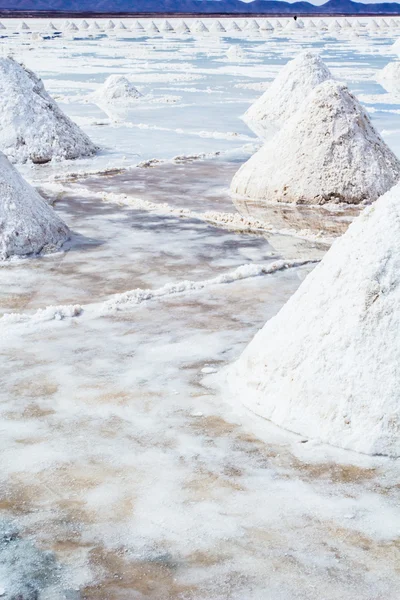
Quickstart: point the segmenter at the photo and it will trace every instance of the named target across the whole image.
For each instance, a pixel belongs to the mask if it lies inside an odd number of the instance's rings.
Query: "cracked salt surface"
[[[1,309],[28,317],[0,322],[1,379],[0,394],[1,449],[0,518],[19,532],[13,548],[0,547],[0,585],[7,600],[29,588],[41,600],[264,600],[267,596],[274,600],[397,600],[400,595],[398,571],[400,547],[399,462],[342,451],[288,433],[260,420],[220,392],[207,388],[203,377],[238,358],[255,333],[291,296],[314,264],[236,280],[231,274],[243,265],[257,273],[256,265],[321,257],[327,246],[271,231],[247,235],[202,221],[205,211],[235,216],[227,191],[231,176],[256,148],[244,148],[244,140],[207,138],[157,129],[118,127],[96,107],[81,101],[111,74],[142,75],[141,93],[181,95],[181,105],[198,103],[184,114],[191,129],[228,133],[237,120],[236,132],[252,135],[238,117],[263,92],[234,86],[240,83],[258,84],[273,79],[279,67],[305,47],[318,49],[334,75],[345,71],[347,83],[366,95],[381,93],[372,75],[388,61],[389,42],[381,39],[290,39],[286,37],[265,39],[221,40],[162,38],[134,40],[50,40],[22,45],[17,35],[3,42],[42,75],[50,93],[71,94],[62,107],[96,143],[107,146],[95,159],[20,168],[25,175],[55,201],[55,208],[73,232],[72,244],[63,252],[39,259],[9,261],[0,267]],[[156,291],[184,280],[196,281],[196,287],[99,312],[108,297],[139,287]],[[134,123],[179,129],[179,106],[155,105],[140,111]],[[277,229],[292,228],[294,218],[309,225],[310,214],[267,213],[248,202],[240,211],[272,222]],[[92,172],[135,165],[146,160],[222,151],[221,157],[168,163],[100,175]],[[219,87],[221,94],[197,94],[173,89],[187,87],[166,69],[170,63],[184,63],[187,76],[196,75],[195,88]],[[42,321],[29,318],[38,307],[82,303],[83,311],[69,310],[69,317]],[[400,116],[377,113],[371,113],[375,126],[393,132],[386,140],[395,152],[399,142]],[[242,44],[248,58],[245,70],[221,62],[232,43]],[[324,216],[336,235],[353,215]],[[33,577],[32,569],[46,563],[42,552],[54,552],[42,579]],[[129,202],[135,198],[165,207],[157,211],[144,202],[141,209]],[[220,275],[227,275],[227,283],[200,285]],[[157,81],[163,62],[166,76]],[[316,230],[321,226],[320,215],[314,218]],[[16,557],[19,570],[10,566]]]

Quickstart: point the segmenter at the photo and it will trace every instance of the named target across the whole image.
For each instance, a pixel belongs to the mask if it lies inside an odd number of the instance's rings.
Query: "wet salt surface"
[[[0,545],[0,584],[9,599],[25,592],[29,582],[42,600],[266,600],[338,600],[397,600],[400,595],[398,571],[400,546],[399,461],[368,457],[323,446],[284,432],[257,418],[202,381],[206,371],[214,371],[235,359],[260,327],[287,301],[313,264],[261,276],[112,309],[102,316],[86,307],[80,317],[2,325],[0,407],[1,439],[0,518],[18,528],[19,538]],[[332,70],[365,96],[384,93],[374,80],[376,70],[392,58],[388,39],[230,39],[157,39],[152,40],[49,40],[49,44],[7,41],[8,46],[49,81],[49,90],[65,96],[63,106],[105,150],[93,160],[21,169],[47,192],[54,177],[82,171],[75,181],[61,180],[56,208],[75,233],[66,253],[8,263],[0,267],[1,310],[25,312],[51,304],[99,302],[114,293],[140,287],[153,288],[187,278],[200,282],[244,264],[268,263],[278,258],[322,256],[324,246],[283,235],[253,236],[217,228],[195,219],[134,209],[125,204],[99,198],[98,192],[122,194],[197,212],[210,210],[234,213],[227,190],[232,172],[255,148],[244,139],[209,137],[178,132],[180,109],[187,129],[223,133],[252,134],[238,118],[260,92],[234,86],[238,83],[259,83],[272,78],[281,64],[305,47],[319,48]],[[178,106],[139,107],[118,124],[83,98],[114,72],[136,75],[144,93],[180,95]],[[83,177],[83,172],[130,166],[147,159],[223,151],[220,159],[160,165],[102,176]],[[399,115],[383,113],[374,102],[373,122],[388,129],[387,141],[395,150],[399,143]],[[230,44],[242,45],[248,55],[244,65],[224,62]],[[291,225],[293,217],[282,211],[273,218]],[[347,215],[333,221],[333,228],[345,227]],[[130,122],[169,130],[129,127]],[[55,551],[47,564],[42,552]],[[202,93],[181,90],[185,87],[203,89]]]

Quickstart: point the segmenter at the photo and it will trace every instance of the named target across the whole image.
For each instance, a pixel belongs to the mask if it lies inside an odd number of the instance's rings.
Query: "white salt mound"
[[[391,62],[384,67],[378,74],[377,80],[388,92],[396,94],[400,94],[400,62]]]
[[[5,155],[0,152],[0,259],[3,260],[12,256],[22,256],[45,251],[53,251],[59,248],[69,237],[69,232],[68,228],[49,205],[42,198],[21,176],[8,160]]]
[[[246,55],[242,48],[240,46],[236,46],[232,45],[234,46],[230,46],[226,53],[227,58],[232,61],[243,61],[246,59]]]
[[[365,453],[400,457],[400,345],[398,339],[400,328],[400,186],[397,185],[361,214],[350,226],[347,232],[335,242],[322,261],[306,279],[280,312],[260,330],[239,359],[228,371],[231,388],[252,411],[291,431],[341,447]]]
[[[332,80],[328,80],[321,84],[309,95],[295,114],[278,133],[239,169],[232,182],[231,189],[236,194],[267,202],[283,202],[301,204],[323,204],[328,202],[357,204],[365,200],[374,201],[400,180],[400,162],[374,128],[368,116],[358,101],[350,92],[346,86]]]
[[[317,85],[333,77],[319,55],[309,52],[305,52],[286,64],[264,94],[248,109],[243,118],[261,137],[268,137],[274,131],[284,124],[284,122],[296,112],[301,104]]]
[[[121,75],[110,75],[107,79],[95,94],[93,94],[93,98],[98,102],[107,104],[111,104],[117,102],[124,102],[141,97],[142,95],[126,77]]]
[[[0,148],[12,162],[25,162],[29,160],[35,163],[44,163],[54,159],[73,159],[94,154],[97,149],[85,133],[62,112],[56,103],[47,93],[42,82],[34,73],[20,65],[10,58],[0,58],[0,79],[2,91],[0,98]]]

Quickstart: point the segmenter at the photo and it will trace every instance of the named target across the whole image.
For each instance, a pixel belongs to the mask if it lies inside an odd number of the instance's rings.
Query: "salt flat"
[[[267,214],[269,224],[263,231],[245,220],[240,222],[228,191],[233,174],[261,143],[240,117],[285,63],[304,49],[317,49],[335,77],[346,82],[368,109],[373,122],[393,151],[400,156],[400,99],[378,84],[378,71],[398,56],[391,47],[397,36],[396,29],[372,36],[304,31],[284,34],[135,36],[121,33],[90,38],[83,32],[48,39],[15,32],[18,22],[10,20],[0,46],[42,77],[49,93],[102,150],[95,157],[40,165],[17,165],[22,174],[48,198],[73,233],[64,251],[38,258],[11,260],[0,265],[1,438],[0,517],[4,533],[0,546],[0,587],[6,598],[141,600],[338,600],[397,600],[400,594],[399,461],[343,451],[286,432],[253,415],[222,391],[214,389],[204,377],[236,359],[255,334],[284,304],[329,246],[330,237],[307,231],[293,233],[293,216]],[[92,96],[110,74],[125,74],[143,96],[132,106],[97,106]],[[239,46],[246,60],[228,58],[229,47]],[[30,21],[31,31],[46,33],[46,22]]]

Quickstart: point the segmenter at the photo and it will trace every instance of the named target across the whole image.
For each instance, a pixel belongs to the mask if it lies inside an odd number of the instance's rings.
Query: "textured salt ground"
[[[175,216],[163,216],[103,202],[97,198],[83,198],[67,196],[56,204],[57,211],[68,224],[72,232],[72,238],[65,250],[54,256],[47,256],[8,263],[4,268],[0,267],[0,304],[2,311],[23,311],[36,308],[42,308],[51,304],[89,303],[105,299],[108,295],[136,288],[157,288],[172,281],[192,280],[199,281],[213,277],[247,263],[266,263],[280,258],[264,237],[244,235],[226,231],[194,219],[181,219]]]
[[[400,516],[398,512],[398,489],[392,484],[399,472],[395,462],[299,444],[299,439],[274,429],[263,439],[249,432],[249,416],[237,414],[222,399],[200,385],[203,366],[219,367],[234,358],[265,319],[273,315],[298,285],[308,268],[214,288],[204,293],[147,304],[135,310],[100,319],[79,319],[24,328],[10,328],[0,343],[5,384],[1,391],[2,450],[1,507],[4,515],[16,517],[23,533],[34,538],[40,547],[55,550],[58,562],[66,568],[63,587],[80,588],[82,599],[114,598],[257,599],[265,596],[265,572],[273,598],[336,599],[397,598]]]

